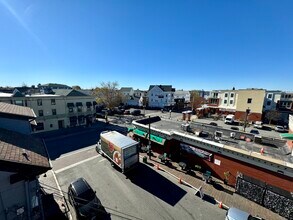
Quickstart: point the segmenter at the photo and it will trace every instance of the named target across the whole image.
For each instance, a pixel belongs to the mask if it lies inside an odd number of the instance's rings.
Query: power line
[[[125,219],[130,219],[130,220],[134,218],[135,219],[142,220],[142,219],[135,216],[124,213],[106,206],[102,205],[101,206],[108,209],[112,211],[110,214],[112,214],[121,217]],[[53,191],[57,191],[58,193],[53,193],[53,195],[57,195],[63,197],[65,201],[70,203],[68,199],[64,196],[59,193],[59,191],[60,190],[56,188],[41,182],[39,183],[43,186],[42,187]],[[103,212],[104,214],[108,214],[108,212],[104,211],[93,206],[91,206],[92,209],[99,212]],[[85,202],[90,202],[90,200],[86,200],[86,199],[74,196],[74,198],[78,199]],[[67,195],[69,193],[62,190],[61,191],[61,192]],[[84,204],[76,202],[76,203],[80,205],[84,205]],[[128,217],[120,216],[123,215],[130,216]],[[116,212],[120,214],[120,215],[117,214],[112,212]],[[128,218],[131,217],[133,218]]]

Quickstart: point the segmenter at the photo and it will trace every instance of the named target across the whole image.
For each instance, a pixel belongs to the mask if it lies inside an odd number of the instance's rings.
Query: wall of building
[[[252,114],[253,113],[258,113],[262,114],[263,107],[264,103],[265,94],[265,90],[259,90],[255,89],[257,90],[237,90],[236,109],[236,111],[240,112],[244,112],[249,108]],[[248,99],[251,99],[251,103],[248,103]]]
[[[170,106],[174,101],[173,92],[166,92],[162,91],[159,87],[156,86],[152,88],[148,93],[149,107],[157,107],[162,108],[166,106]]]
[[[25,134],[31,134],[32,130],[31,131],[31,126],[28,120],[23,120],[8,118],[0,117],[0,127],[5,129],[14,131]]]
[[[27,194],[25,181],[20,181],[14,184],[10,184],[10,176],[14,173],[0,171],[0,219],[8,219],[6,220],[19,219],[28,219],[28,210],[31,210],[32,205],[32,198],[37,198],[36,192],[37,192],[36,185],[37,187],[36,181],[27,182],[28,190],[28,196]],[[20,218],[20,216],[17,216],[17,210],[23,207],[24,209],[24,218]]]
[[[248,122],[255,121],[253,122],[257,121],[261,121],[262,119],[262,114],[258,113],[252,113],[254,112],[250,113],[247,117],[247,120]],[[235,119],[237,120],[244,121],[246,116],[246,112],[244,112],[236,111],[235,114]]]

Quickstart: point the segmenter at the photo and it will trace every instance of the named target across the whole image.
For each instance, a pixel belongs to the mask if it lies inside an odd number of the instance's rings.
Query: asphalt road
[[[175,179],[162,172],[141,163],[139,167],[132,173],[126,176],[111,166],[109,161],[101,156],[95,153],[93,147],[89,147],[82,150],[64,155],[52,163],[60,186],[62,191],[66,192],[70,182],[80,177],[84,177],[97,193],[97,195],[105,209],[111,215],[102,219],[225,219],[225,211],[220,209],[215,205],[207,201],[202,200],[198,197],[194,195],[195,191],[186,186],[179,185]],[[75,219],[75,214],[71,207],[71,213]]]

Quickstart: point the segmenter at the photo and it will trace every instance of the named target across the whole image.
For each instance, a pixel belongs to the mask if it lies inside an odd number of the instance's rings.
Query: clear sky
[[[150,84],[170,84],[177,89],[217,89],[246,88],[251,87],[272,89],[293,90],[293,0],[248,0],[244,1],[224,0],[79,0],[0,0],[0,86],[19,86],[23,84],[34,85],[53,82],[66,84],[70,86],[79,85],[84,88],[91,88],[107,81],[117,81],[120,86],[128,86],[146,90]]]

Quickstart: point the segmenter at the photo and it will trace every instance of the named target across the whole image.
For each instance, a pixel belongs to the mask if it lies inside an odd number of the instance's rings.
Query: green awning
[[[128,130],[128,132],[131,132],[135,129],[133,127],[129,127]]]
[[[281,134],[279,135],[283,138],[281,139],[292,140],[293,140],[293,133],[283,133],[285,134]]]
[[[146,138],[147,134],[147,133],[143,131],[138,129],[134,129],[133,132],[135,134],[142,137]]]
[[[167,140],[158,136],[150,134],[152,135],[150,137],[151,141],[152,141],[162,145],[164,145],[165,142]]]

